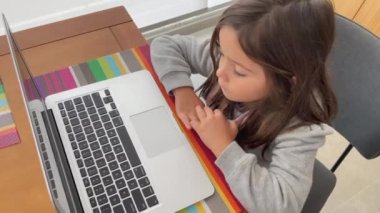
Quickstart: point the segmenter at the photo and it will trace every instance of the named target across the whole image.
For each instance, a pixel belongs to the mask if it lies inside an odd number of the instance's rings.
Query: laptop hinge
[[[74,180],[71,171],[69,164],[66,157],[59,132],[56,123],[52,110],[48,109],[49,110],[41,112],[45,125],[46,123],[48,137],[51,143],[51,146],[55,159],[59,174],[61,178],[62,183],[65,194],[68,201],[70,212],[84,212],[80,200]]]

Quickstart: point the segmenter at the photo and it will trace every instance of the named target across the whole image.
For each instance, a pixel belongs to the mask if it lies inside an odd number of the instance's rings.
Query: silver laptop
[[[52,201],[59,212],[166,212],[175,212],[188,206],[213,194],[214,189],[187,139],[177,124],[169,107],[152,77],[148,71],[140,71],[48,96],[44,100],[41,95],[30,101],[26,95],[30,88],[40,93],[12,35],[4,15],[3,20],[10,50],[33,131],[36,147],[39,152],[41,164]],[[29,79],[31,86],[24,85]]]

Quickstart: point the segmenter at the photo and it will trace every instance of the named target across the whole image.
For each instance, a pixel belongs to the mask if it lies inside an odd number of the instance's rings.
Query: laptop
[[[51,199],[58,212],[131,212],[176,212],[213,194],[214,189],[191,146],[175,120],[174,116],[150,73],[144,70],[47,96],[43,99],[17,45],[4,15],[2,15],[9,47],[27,111],[41,165]],[[38,97],[30,98],[25,95],[31,90],[37,91]]]

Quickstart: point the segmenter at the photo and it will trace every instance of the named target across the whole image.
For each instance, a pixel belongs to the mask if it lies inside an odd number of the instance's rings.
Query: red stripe
[[[63,90],[63,89],[60,84],[57,76],[57,71],[53,72],[51,72],[50,75],[57,90],[57,92],[59,92]]]
[[[63,83],[66,90],[69,89],[75,88],[77,87],[76,84],[75,80],[74,80],[68,67],[67,67],[60,70],[58,70],[58,72],[61,78]]]
[[[48,94],[53,94],[55,93],[54,89],[51,84],[51,81],[49,80],[47,75],[49,74],[45,74],[44,76],[43,74],[43,78],[45,82],[46,88],[47,86]]]

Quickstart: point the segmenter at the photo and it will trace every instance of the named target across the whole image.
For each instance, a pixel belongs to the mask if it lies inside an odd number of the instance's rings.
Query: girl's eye
[[[240,72],[235,69],[234,68],[234,73],[238,76],[243,77],[247,76],[246,75]]]

